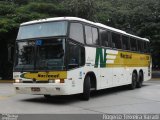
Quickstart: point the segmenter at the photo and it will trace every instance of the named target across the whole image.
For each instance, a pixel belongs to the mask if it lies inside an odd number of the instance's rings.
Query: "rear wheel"
[[[83,89],[83,93],[81,94],[81,98],[84,100],[89,100],[90,96],[90,88],[91,90],[90,77],[88,76],[86,76],[84,82]]]
[[[137,86],[135,87],[140,88],[142,87],[143,79],[143,75],[141,71],[139,74],[139,75],[137,83]]]
[[[134,71],[132,74],[132,82],[129,86],[130,89],[132,90],[136,88],[137,82],[137,75]]]

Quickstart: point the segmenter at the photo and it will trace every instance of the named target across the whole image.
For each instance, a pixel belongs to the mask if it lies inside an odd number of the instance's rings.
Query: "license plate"
[[[33,87],[32,89],[31,87],[31,91],[35,92],[39,92],[40,90],[41,89],[37,87]]]

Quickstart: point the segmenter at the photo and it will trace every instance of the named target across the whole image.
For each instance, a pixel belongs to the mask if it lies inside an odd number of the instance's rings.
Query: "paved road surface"
[[[152,77],[155,78],[160,78],[160,71],[152,71]]]
[[[12,84],[8,83],[1,83],[0,86],[0,113],[9,113],[18,114],[23,113],[28,114],[32,113],[33,114],[39,113],[38,114],[44,113],[42,114],[81,114],[79,113],[83,114],[116,113],[160,113],[160,80],[154,80],[146,82],[145,82],[143,87],[141,89],[129,90],[125,87],[121,87],[103,90],[96,92],[92,93],[91,98],[89,101],[81,101],[76,95],[70,96],[65,96],[53,97],[52,99],[48,100],[43,97],[44,96],[30,95],[16,95],[13,88]]]

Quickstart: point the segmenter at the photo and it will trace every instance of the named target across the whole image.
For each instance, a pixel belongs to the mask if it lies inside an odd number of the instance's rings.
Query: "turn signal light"
[[[60,79],[60,83],[64,83],[65,82],[64,79]]]

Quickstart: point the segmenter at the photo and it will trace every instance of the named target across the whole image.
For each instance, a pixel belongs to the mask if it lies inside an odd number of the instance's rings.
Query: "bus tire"
[[[53,96],[49,95],[45,95],[43,96],[47,99],[49,99]]]
[[[90,76],[86,76],[84,81],[83,88],[83,93],[81,95],[81,99],[87,101],[89,100],[90,96],[90,91],[91,87],[90,80]]]
[[[143,83],[143,75],[141,71],[139,74],[139,75],[137,83],[137,87],[136,85],[137,88],[141,88]]]
[[[133,72],[132,75],[132,82],[129,86],[130,89],[132,90],[136,88],[137,82],[137,76],[136,72]]]

